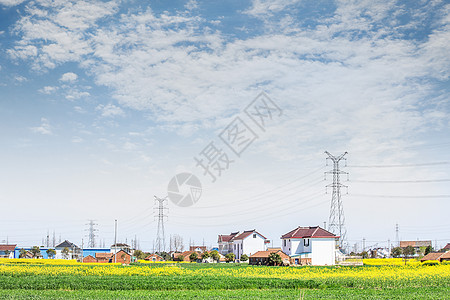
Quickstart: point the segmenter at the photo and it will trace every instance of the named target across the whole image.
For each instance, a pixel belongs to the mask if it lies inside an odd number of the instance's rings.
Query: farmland
[[[450,264],[426,265],[410,262],[406,265],[394,264],[390,260],[380,265],[371,265],[359,267],[272,267],[229,264],[174,264],[138,264],[127,266],[104,264],[93,265],[72,263],[65,264],[61,262],[43,263],[43,260],[28,260],[13,262],[0,260],[0,298],[126,298],[215,298],[219,297],[236,298],[283,298],[288,299],[297,298],[335,298],[339,295],[342,299],[385,298],[424,298],[445,299],[450,291]]]

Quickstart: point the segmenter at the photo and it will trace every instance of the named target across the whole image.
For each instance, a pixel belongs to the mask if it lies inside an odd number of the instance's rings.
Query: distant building
[[[294,264],[302,264],[309,261],[313,265],[334,265],[336,261],[336,244],[339,238],[340,237],[318,226],[313,227],[299,227],[281,236],[282,244],[282,251],[291,257]]]
[[[89,255],[83,258],[83,263],[95,263],[97,262],[96,258],[92,257],[94,256]]]
[[[277,253],[281,258],[284,265],[289,265],[290,263],[290,257],[281,250],[281,248],[272,248],[265,251],[259,251],[255,253],[249,257],[249,264],[252,265],[267,265],[269,262],[269,255],[272,253]]]
[[[429,246],[432,246],[432,241],[400,241],[400,246],[401,248],[405,248],[409,246],[412,246],[417,254],[417,256],[421,249],[421,248],[425,248]]]
[[[81,258],[81,248],[67,240],[65,240],[65,241],[55,246],[56,255],[55,258],[58,259],[77,259],[77,260]],[[69,250],[67,255],[63,253],[65,248]]]
[[[160,256],[156,254],[151,254],[144,259],[147,261],[152,261],[154,262],[159,261],[164,261],[164,259]]]
[[[265,251],[267,248],[267,244],[271,243],[267,238],[255,230],[249,230],[241,233],[239,232],[235,232],[228,235],[218,235],[218,243],[219,253],[223,255],[230,253],[234,253],[237,260],[244,254],[248,255],[249,257],[253,254],[259,251]]]
[[[450,261],[450,251],[448,251],[444,253],[440,252],[432,252],[424,256],[421,260],[421,262],[430,261],[440,261],[438,262],[446,261]]]
[[[218,252],[223,255],[233,252],[233,243],[232,239],[237,235],[239,234],[239,230],[238,232],[235,232],[228,235],[219,235],[218,238]]]
[[[134,251],[131,247],[130,245],[123,243],[119,243],[111,245],[111,253],[115,253],[120,251],[121,250],[122,250],[132,255]]]
[[[0,258],[14,258],[15,256],[15,250],[17,245],[15,244],[4,244],[0,245]]]
[[[450,250],[450,243],[447,243],[446,246],[445,246],[440,250],[444,250],[445,251]]]
[[[111,257],[111,262],[113,263],[130,264],[131,262],[131,255],[127,252],[123,250],[121,250],[115,254]]]

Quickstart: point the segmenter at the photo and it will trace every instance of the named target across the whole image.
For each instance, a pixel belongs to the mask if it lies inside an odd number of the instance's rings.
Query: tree
[[[157,255],[159,255],[166,261],[167,261],[171,260],[171,256],[166,252],[161,252],[161,253]]]
[[[170,244],[171,249],[175,252],[182,252],[184,248],[183,238],[180,235],[176,234],[172,236],[170,241],[171,245]]]
[[[37,246],[33,246],[30,251],[35,259],[36,258],[37,258],[41,256],[40,248]]]
[[[26,256],[27,251],[23,248],[21,248],[19,252],[19,258],[25,258]]]
[[[198,254],[196,252],[192,252],[189,256],[190,261],[192,262],[197,260],[198,258]]]
[[[69,255],[69,250],[66,246],[61,252],[63,256],[64,259],[68,259]]]
[[[427,246],[425,250],[424,255],[426,255],[432,252],[433,250],[432,246],[430,245],[428,246]]]
[[[184,261],[185,257],[182,255],[180,255],[177,257],[178,261]]]
[[[47,253],[48,257],[53,259],[56,254],[56,251],[53,249],[49,249],[45,252]]]
[[[235,260],[235,254],[233,253],[229,253],[225,255],[225,258],[226,262],[231,262]]]
[[[367,259],[369,256],[367,251],[363,251],[362,253],[361,251],[360,257],[361,255],[363,259]]]
[[[214,250],[210,252],[210,254],[211,258],[217,262],[220,260],[220,255],[217,250]]]
[[[241,255],[241,256],[240,260],[244,262],[247,261],[248,261],[249,257],[245,254]]]
[[[206,251],[201,254],[201,258],[204,260],[208,259],[210,257],[210,253]]]
[[[395,258],[400,257],[402,253],[403,252],[401,247],[394,247],[391,251],[391,256]]]
[[[11,252],[9,250],[5,250],[4,253],[7,259],[8,257],[9,259],[9,256]]]
[[[277,253],[270,253],[268,257],[268,264],[271,265],[275,266],[282,265],[282,260],[281,256]]]
[[[143,251],[139,250],[135,250],[134,252],[134,256],[135,256],[137,260],[142,260],[146,258],[147,256]]]
[[[410,246],[408,246],[403,249],[403,254],[405,262],[405,266],[407,261],[407,260],[409,256],[411,256],[415,254],[415,250],[414,247]]]

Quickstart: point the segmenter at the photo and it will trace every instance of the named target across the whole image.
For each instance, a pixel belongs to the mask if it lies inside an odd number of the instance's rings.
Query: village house
[[[255,253],[259,251],[263,251],[267,250],[267,246],[270,242],[267,238],[255,230],[249,230],[241,233],[239,232],[235,232],[228,235],[219,235],[218,237],[219,253],[223,255],[230,253],[235,253],[235,259],[239,260],[243,254],[250,256]]]
[[[218,238],[218,252],[223,255],[234,252],[233,251],[233,243],[232,239],[237,235],[239,234],[239,232],[235,232],[228,235],[219,235]]]
[[[416,256],[418,256],[421,250],[421,248],[424,249],[429,246],[431,247],[432,245],[432,241],[400,241],[400,245],[399,246],[403,249],[409,246],[412,246],[414,249],[416,253]]]
[[[336,262],[336,245],[339,237],[328,231],[318,226],[312,227],[299,227],[281,236],[282,244],[282,251],[291,257],[294,265],[310,264],[313,265],[334,265]]]
[[[130,264],[132,258],[130,254],[123,250],[121,250],[111,256],[111,261],[113,263]]]
[[[148,255],[145,259],[147,261],[154,261],[152,262],[160,261],[164,261],[164,259],[160,256],[156,254],[152,254]]]
[[[432,252],[424,256],[421,260],[421,262],[430,261],[435,261],[439,262],[446,261],[450,261],[450,251],[448,251],[444,253],[442,252]]]
[[[0,245],[0,258],[14,258],[15,256],[15,250],[17,245],[16,244],[12,245],[7,244],[4,244]]]
[[[65,240],[65,241],[55,246],[56,255],[55,258],[58,259],[79,259],[81,256],[81,249],[76,245],[67,240]],[[64,253],[67,247],[68,253]]]
[[[281,248],[272,248],[265,251],[259,251],[255,253],[249,257],[249,264],[252,265],[268,265],[269,263],[269,256],[271,253],[275,253],[279,255],[281,257],[283,265],[290,265],[290,257],[281,250]]]

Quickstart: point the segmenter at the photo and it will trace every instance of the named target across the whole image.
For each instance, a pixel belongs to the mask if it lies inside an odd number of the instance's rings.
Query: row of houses
[[[111,262],[130,263],[132,260],[133,250],[129,245],[122,243],[113,244],[110,248],[81,248],[75,244],[67,240],[64,241],[53,248],[39,247],[39,252],[35,253],[33,247],[19,247],[15,244],[7,245],[0,245],[0,257],[5,258],[36,258],[47,259],[51,258],[58,259],[74,259],[78,261],[89,262]]]
[[[244,253],[250,258],[249,264],[264,264],[271,253],[278,253],[282,258],[282,260],[295,265],[334,265],[336,261],[338,236],[318,226],[302,227],[300,226],[281,236],[282,247],[269,249],[270,241],[263,235],[255,230],[250,230],[242,232],[234,232],[228,235],[218,235],[218,250],[220,254],[225,255],[229,253],[233,253],[239,262]]]

